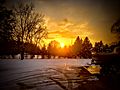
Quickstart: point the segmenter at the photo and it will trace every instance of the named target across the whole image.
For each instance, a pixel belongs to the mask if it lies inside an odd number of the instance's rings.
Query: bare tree
[[[44,37],[45,37],[46,33],[46,28],[44,24],[44,15],[40,14],[35,12],[33,5],[34,4],[24,4],[22,3],[20,4],[14,8],[15,19],[16,21],[15,26],[16,26],[14,30],[13,35],[14,39],[21,43],[20,47],[21,51],[20,49],[21,55],[21,60],[25,59],[24,58],[24,52],[25,46],[24,48],[24,43],[28,42],[29,43],[33,43],[38,44],[38,41],[40,44],[40,40]]]

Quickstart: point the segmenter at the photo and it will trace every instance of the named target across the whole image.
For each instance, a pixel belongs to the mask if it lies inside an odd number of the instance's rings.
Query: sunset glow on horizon
[[[67,18],[60,21],[59,22],[51,20],[50,18],[46,17],[45,18],[45,23],[47,27],[48,32],[48,36],[46,40],[45,39],[47,45],[50,41],[51,41],[55,40],[61,43],[63,42],[65,45],[66,46],[72,45],[77,37],[78,36],[80,36],[81,39],[84,39],[85,37],[89,37],[90,40],[90,38],[93,34],[93,33],[89,31],[89,29],[88,22],[79,23],[77,22],[69,21]],[[93,43],[96,41],[91,40],[92,44]]]

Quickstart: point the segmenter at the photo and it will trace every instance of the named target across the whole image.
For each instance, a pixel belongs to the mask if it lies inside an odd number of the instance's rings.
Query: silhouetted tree
[[[12,10],[7,9],[5,6],[5,2],[6,1],[2,0],[0,2],[0,41],[4,41],[7,42],[11,40],[12,40],[12,35],[13,25],[14,21],[13,14]]]
[[[49,60],[51,57],[51,53],[50,53],[52,49],[52,47],[50,43],[49,44],[47,48],[48,58]]]
[[[82,47],[82,39],[78,38],[80,37],[78,36],[75,41],[73,46],[73,50],[76,57],[77,56],[81,57]]]
[[[41,52],[42,50],[42,54],[40,55],[42,55],[42,59],[44,59],[46,54],[47,54],[46,46],[45,45],[43,46]]]
[[[102,53],[104,48],[103,42],[101,41],[99,42],[95,42],[94,51],[96,53]]]
[[[49,57],[54,56],[54,59],[56,55],[57,57],[59,55],[60,43],[54,40],[55,41],[51,41],[49,44],[47,50],[48,48],[48,51]]]
[[[27,53],[32,55],[36,55],[40,54],[40,49],[36,44],[28,43],[24,43],[25,49],[25,53]]]
[[[69,46],[68,48],[67,57],[69,58],[73,58],[74,56],[74,50],[73,46]]]
[[[16,50],[15,51],[16,46],[15,48],[16,43],[17,42],[13,41],[12,36],[12,31],[14,27],[14,19],[12,10],[8,9],[5,5],[6,4],[5,0],[0,0],[0,54],[3,55],[7,55],[14,54]]]
[[[105,44],[103,48],[103,52],[108,53],[110,52],[110,48],[108,44]]]
[[[82,47],[82,57],[85,58],[91,58],[92,57],[91,48],[92,50],[92,45],[88,37],[86,37],[83,42]]]
[[[24,58],[24,54],[25,48],[24,43],[28,42],[31,43],[35,43],[35,40],[38,44],[38,41],[42,39],[44,36],[45,38],[46,33],[44,24],[44,20],[43,17],[45,17],[41,14],[36,13],[34,10],[33,4],[25,4],[21,3],[17,6],[17,4],[15,8],[14,7],[15,22],[16,20],[15,25],[15,26],[13,34],[14,39],[18,41],[19,42],[21,42],[20,48],[21,52],[20,50],[21,54],[21,60],[25,59]]]

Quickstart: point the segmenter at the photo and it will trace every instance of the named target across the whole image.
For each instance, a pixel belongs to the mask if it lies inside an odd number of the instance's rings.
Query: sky
[[[120,1],[118,0],[19,0],[19,1],[28,2],[33,2],[36,11],[45,15],[44,20],[45,18],[45,23],[47,27],[48,35],[46,40],[44,41],[47,43],[48,43],[52,40],[56,40],[65,44],[66,45],[72,45],[77,37],[78,36],[84,40],[85,37],[87,36],[93,44],[97,41],[98,41],[102,40],[104,43],[108,43],[108,44],[112,42],[116,39],[113,34],[111,34],[110,30],[113,23],[119,18],[120,18]],[[18,0],[7,0],[8,4],[16,4],[18,3]]]

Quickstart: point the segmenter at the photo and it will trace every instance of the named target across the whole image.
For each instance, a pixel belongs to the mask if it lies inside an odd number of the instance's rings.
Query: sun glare
[[[64,46],[64,43],[60,43],[61,48],[64,48],[65,44]]]

